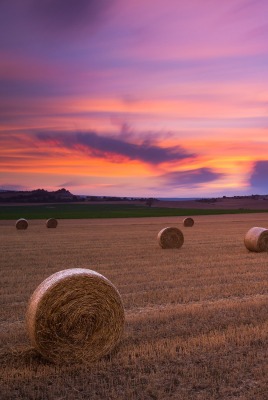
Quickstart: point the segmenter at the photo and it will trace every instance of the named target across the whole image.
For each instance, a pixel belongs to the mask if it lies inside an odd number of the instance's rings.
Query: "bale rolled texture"
[[[194,224],[194,219],[190,217],[188,217],[184,219],[183,222],[184,227],[192,227]]]
[[[183,245],[184,241],[184,237],[183,234],[180,229],[179,229],[175,227],[166,227],[159,232],[157,237],[160,246],[165,249],[172,248],[179,248]]]
[[[47,220],[46,223],[46,227],[49,228],[56,228],[58,224],[58,222],[55,218],[51,218]]]
[[[89,269],[74,268],[58,272],[45,279],[36,289],[30,299],[26,314],[26,320],[27,330],[32,344],[43,357],[55,363],[88,362],[93,362],[111,351],[120,341],[124,327],[124,309],[120,295],[115,286],[106,278],[100,274]]]
[[[261,252],[268,251],[268,229],[261,227],[254,227],[250,229],[249,229],[244,238],[244,243],[247,249],[254,252]]]
[[[26,219],[22,218],[21,218],[17,220],[16,223],[16,228],[19,230],[24,230],[28,228],[28,221]]]

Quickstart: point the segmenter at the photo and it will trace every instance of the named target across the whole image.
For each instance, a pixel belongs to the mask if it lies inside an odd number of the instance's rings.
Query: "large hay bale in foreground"
[[[26,219],[22,218],[21,218],[17,220],[16,223],[16,228],[19,230],[24,230],[28,228],[28,221]]]
[[[244,238],[244,243],[247,249],[251,251],[258,252],[268,251],[268,229],[261,227],[254,227],[250,229],[249,229]]]
[[[184,227],[192,227],[194,224],[194,219],[190,217],[188,217],[184,219],[183,222]]]
[[[46,223],[46,227],[49,228],[56,228],[58,224],[58,223],[57,219],[53,218],[51,218],[47,220]]]
[[[183,245],[184,241],[184,236],[180,229],[179,229],[175,227],[166,227],[159,232],[157,237],[160,246],[165,249],[170,248],[179,248]]]
[[[45,358],[55,363],[88,362],[93,362],[111,351],[118,343],[122,335],[124,326],[124,310],[120,294],[112,283],[102,275],[89,269],[75,268],[58,272],[45,279],[36,289],[30,299],[26,315],[27,330],[32,344]]]

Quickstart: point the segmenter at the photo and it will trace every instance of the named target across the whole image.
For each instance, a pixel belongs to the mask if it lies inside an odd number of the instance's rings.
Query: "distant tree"
[[[150,198],[146,199],[146,205],[149,207],[151,207],[154,201],[154,199],[153,198]]]

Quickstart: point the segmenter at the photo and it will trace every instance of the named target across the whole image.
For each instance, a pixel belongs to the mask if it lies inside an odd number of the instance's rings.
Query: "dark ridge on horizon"
[[[0,189],[0,203],[46,203],[69,202],[78,202],[89,201],[93,202],[116,201],[141,201],[151,203],[158,200],[156,198],[134,197],[107,196],[85,195],[76,195],[72,194],[72,193],[64,188],[54,191],[48,191],[44,189],[39,189],[27,191],[18,190]]]
[[[147,203],[147,205],[151,205],[156,202],[163,201],[192,201],[208,203],[215,203],[219,200],[226,199],[254,199],[256,200],[261,199],[268,200],[268,194],[264,195],[256,194],[241,196],[227,196],[207,198],[199,197],[140,197],[118,196],[81,195],[75,195],[65,188],[62,188],[55,191],[48,191],[44,189],[26,190],[25,191],[19,190],[0,189],[0,203],[28,203],[73,202],[79,202],[84,201],[93,202],[116,201],[142,201]]]

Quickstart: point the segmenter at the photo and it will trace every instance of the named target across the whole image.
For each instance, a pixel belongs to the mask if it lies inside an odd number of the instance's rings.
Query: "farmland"
[[[46,229],[44,219],[30,219],[27,231],[16,231],[13,218],[0,221],[1,255],[0,338],[1,342],[0,359],[1,370],[0,399],[54,400],[59,399],[77,400],[96,399],[195,399],[199,400],[216,399],[267,399],[268,387],[268,280],[267,253],[250,253],[243,244],[244,235],[251,226],[268,226],[268,213],[230,214],[222,215],[196,215],[194,227],[183,228],[183,216],[170,215],[146,218],[122,218],[61,219],[56,229]],[[121,294],[125,310],[125,332],[119,345],[112,353],[93,365],[86,364],[57,366],[46,361],[31,347],[25,327],[25,313],[30,295],[43,280],[54,272],[73,267],[79,267],[92,269],[106,276],[117,288]],[[183,231],[185,242],[180,249],[161,249],[156,240],[157,233],[166,226],[176,226]]]
[[[142,204],[131,202],[113,204],[109,203],[105,204],[84,204],[78,203],[60,204],[36,204],[20,205],[16,204],[12,205],[1,205],[0,210],[0,220],[14,220],[22,217],[28,219],[58,218],[63,219],[122,218],[156,217],[173,216],[201,215],[230,214],[235,214],[260,213],[267,212],[267,208],[257,202],[257,209],[255,204],[247,204],[247,208],[241,207],[236,207],[228,208],[229,204],[226,204],[226,209],[222,204],[213,209],[207,208],[207,204],[197,204],[192,201],[183,203],[183,208],[180,207],[180,203],[172,202],[159,202],[152,208]],[[177,204],[173,208],[172,204]]]

